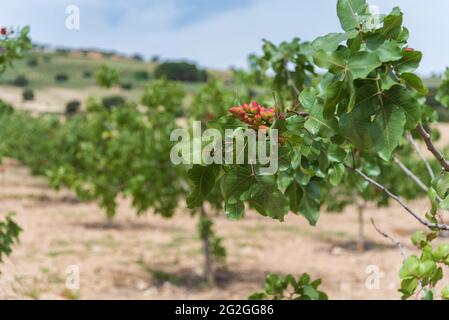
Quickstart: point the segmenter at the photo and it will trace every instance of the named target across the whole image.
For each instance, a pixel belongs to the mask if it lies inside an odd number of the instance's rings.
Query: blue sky
[[[241,67],[246,65],[246,58],[249,53],[259,52],[262,38],[266,38],[275,42],[292,39],[297,36],[304,40],[312,40],[317,36],[340,30],[335,8],[336,0],[131,0],[14,0],[3,4],[0,13],[1,24],[10,25],[30,25],[32,29],[32,37],[35,41],[56,46],[85,47],[96,47],[116,50],[126,53],[140,52],[146,56],[157,54],[166,59],[178,59],[187,58],[197,62],[204,66],[224,69],[232,65]],[[393,6],[399,5],[405,13],[405,24],[411,31],[410,46],[423,51],[425,55],[420,71],[423,75],[443,71],[449,64],[449,0],[372,0],[371,3],[379,7],[381,12],[389,12]],[[80,7],[81,29],[76,31],[65,29],[65,7],[70,4],[76,4]]]

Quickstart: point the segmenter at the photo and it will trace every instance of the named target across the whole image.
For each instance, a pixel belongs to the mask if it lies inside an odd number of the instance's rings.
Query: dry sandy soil
[[[360,253],[353,249],[357,231],[357,217],[355,208],[349,208],[342,214],[323,213],[317,228],[310,227],[303,218],[292,215],[283,224],[250,212],[242,221],[228,221],[223,215],[215,218],[216,230],[223,238],[228,251],[227,270],[220,272],[217,286],[210,288],[200,282],[202,262],[201,245],[196,235],[196,223],[187,209],[180,209],[175,219],[167,220],[149,214],[136,218],[126,200],[121,201],[119,212],[112,225],[106,224],[103,212],[93,203],[79,203],[68,191],[54,192],[47,185],[45,179],[30,176],[28,170],[11,160],[5,160],[0,175],[0,197],[3,211],[15,211],[17,220],[24,229],[20,243],[1,266],[0,287],[0,299],[231,299],[245,299],[249,293],[262,288],[264,275],[271,271],[298,275],[307,270],[312,276],[323,278],[323,288],[332,299],[398,299],[398,278],[401,256],[397,247],[379,235],[370,224],[365,224],[370,245],[367,251]],[[381,228],[403,243],[408,255],[414,251],[406,237],[420,226],[397,206],[380,209],[370,206],[366,212],[366,221],[372,216]],[[72,291],[65,289],[69,266],[77,266],[80,271],[80,291]],[[423,212],[428,208],[425,200],[413,203],[415,208]],[[378,287],[370,285],[378,275],[379,279]]]

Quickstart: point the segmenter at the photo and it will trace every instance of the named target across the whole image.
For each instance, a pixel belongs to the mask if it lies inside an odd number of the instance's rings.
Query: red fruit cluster
[[[0,30],[0,35],[5,36],[9,34],[8,29],[5,27],[1,27]]]
[[[414,51],[414,49],[409,47],[407,47],[406,49],[405,47],[405,51],[412,52]]]
[[[257,130],[267,130],[271,125],[275,116],[275,108],[266,108],[261,106],[258,102],[254,101],[249,104],[244,104],[240,106],[235,106],[229,109],[229,111],[234,117],[247,124],[251,128]]]

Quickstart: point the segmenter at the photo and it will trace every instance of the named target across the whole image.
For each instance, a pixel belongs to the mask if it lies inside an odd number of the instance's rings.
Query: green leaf
[[[396,61],[402,58],[402,51],[397,42],[391,40],[387,40],[380,46],[379,46],[375,52],[378,56],[381,62],[385,62]]]
[[[326,92],[326,101],[324,107],[323,114],[325,118],[329,118],[333,116],[335,112],[337,104],[344,98],[344,83],[341,81],[336,81],[327,87]]]
[[[425,290],[425,291],[422,297],[422,300],[434,300],[434,292],[431,288],[430,290]]]
[[[396,107],[390,107],[383,105],[376,114],[374,122],[375,126],[370,126],[369,131],[371,136],[374,141],[374,148],[378,153],[381,158],[387,161],[390,159],[393,152],[399,144],[403,134],[406,121],[406,117],[403,110]]]
[[[401,283],[401,288],[399,291],[403,294],[402,299],[406,299],[413,295],[417,288],[419,283],[418,279],[414,278],[409,278],[411,279],[404,279]]]
[[[449,209],[449,195],[447,196],[442,200],[444,201],[441,201],[439,205],[441,209]]]
[[[445,300],[449,300],[449,286],[446,286],[442,289],[441,294],[441,298]]]
[[[399,74],[406,73],[410,73],[416,71],[422,58],[422,53],[418,51],[403,51],[402,54],[403,54],[403,58],[395,62],[393,62],[393,65],[395,69]]]
[[[421,78],[417,76],[417,75],[413,73],[409,73],[405,72],[399,77],[404,80],[407,85],[413,88],[419,93],[423,95],[427,95],[428,94],[428,90],[426,86],[424,84]]]
[[[359,52],[354,55],[348,60],[348,68],[352,75],[354,79],[362,79],[367,77],[369,73],[370,73],[374,70],[381,65],[378,57],[375,53],[363,52]]]
[[[409,257],[403,262],[403,265],[399,273],[401,279],[407,279],[415,277],[418,273],[419,268],[420,266],[420,262],[418,258],[414,255]]]
[[[336,186],[340,184],[344,175],[345,169],[344,165],[340,163],[335,163],[329,171],[329,179],[330,183],[334,186]]]
[[[404,111],[405,112],[406,120],[405,128],[410,130],[415,128],[421,118],[422,113],[421,108],[418,102],[411,93],[407,90],[400,86],[394,86],[389,90],[385,92],[382,96],[383,103],[386,105],[390,105]]]
[[[241,197],[250,187],[253,179],[251,169],[245,166],[235,166],[228,172],[224,176],[221,182],[224,197],[227,203],[236,203],[242,200]]]
[[[449,255],[449,244],[439,244],[437,248],[432,254],[435,260],[439,261],[443,261],[447,259]]]
[[[295,182],[294,182],[290,184],[285,193],[288,198],[289,198],[290,206],[290,210],[295,213],[298,213],[300,209],[300,206],[303,195],[303,189]]]
[[[435,262],[431,260],[426,260],[428,261],[421,262],[419,265],[418,273],[420,277],[430,277],[436,267],[436,263]]]
[[[423,248],[427,243],[427,239],[425,234],[424,231],[420,230],[414,233],[411,239],[412,243],[417,247],[419,248]]]
[[[432,185],[437,193],[440,197],[445,197],[445,196],[449,190],[449,173],[445,173],[445,172],[436,177],[432,183]]]
[[[187,205],[190,208],[195,208],[201,206],[205,198],[212,190],[214,188],[217,175],[217,168],[220,168],[216,165],[205,166],[195,165],[188,171],[188,176],[194,184],[193,189],[186,199]]]
[[[346,33],[330,33],[326,35],[316,38],[312,43],[313,48],[316,50],[323,50],[328,52],[332,52],[336,50],[341,43],[346,40],[347,40],[348,37]]]
[[[337,51],[330,53],[327,52],[323,50],[318,50],[314,52],[313,57],[314,61],[317,66],[322,68],[329,69],[330,72],[334,73],[338,73],[338,71],[341,71],[345,69],[346,63],[345,59],[342,57],[341,53],[337,52]]]
[[[353,30],[360,26],[360,20],[359,15],[365,12],[367,6],[365,0],[338,0],[337,5],[337,14],[339,18],[343,30],[348,31]]]
[[[235,203],[233,203],[225,202],[225,212],[228,218],[232,220],[240,220],[244,213],[244,206],[243,202],[239,201]]]
[[[401,35],[401,28],[403,19],[403,15],[399,8],[395,7],[396,8],[393,8],[392,12],[384,18],[383,26],[381,29],[381,34],[385,37],[392,39],[399,40],[399,36]]]
[[[311,225],[316,225],[319,217],[321,202],[321,198],[322,196],[319,187],[314,182],[310,182],[307,186],[304,187],[304,193],[301,201],[300,210],[300,214],[308,220]]]

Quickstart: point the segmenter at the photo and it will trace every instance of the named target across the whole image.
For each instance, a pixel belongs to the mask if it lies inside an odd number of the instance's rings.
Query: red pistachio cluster
[[[235,106],[230,108],[229,111],[234,117],[247,124],[251,128],[255,130],[267,132],[269,128],[272,124],[276,113],[274,108],[266,108],[261,106],[258,102],[254,101],[249,104],[244,104],[240,106]],[[283,136],[279,136],[278,140],[281,146],[285,144],[285,139]],[[280,120],[284,119],[283,114],[279,114],[278,117]]]
[[[5,27],[1,27],[0,30],[0,35],[3,36],[7,36],[9,33],[8,29]]]
[[[275,108],[266,108],[262,106],[258,102],[254,101],[249,104],[244,104],[240,106],[235,106],[229,109],[229,111],[234,117],[247,124],[251,128],[257,130],[266,130],[272,125],[275,114]]]

